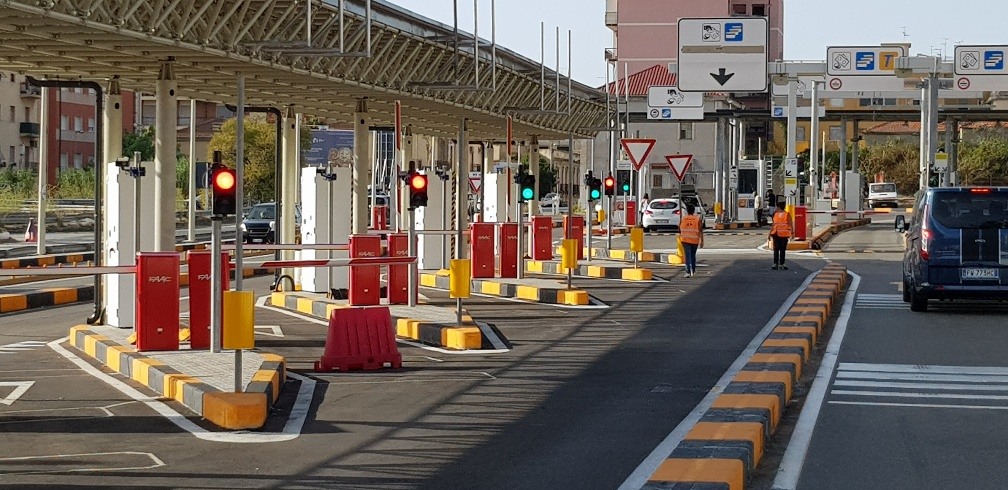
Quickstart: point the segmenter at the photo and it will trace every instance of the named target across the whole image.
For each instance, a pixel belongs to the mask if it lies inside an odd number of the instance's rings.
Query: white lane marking
[[[281,442],[296,439],[300,434],[300,428],[305,420],[292,424],[290,418],[282,433],[266,433],[260,432],[252,433],[245,431],[221,432],[211,432],[197,425],[157,398],[146,395],[118,379],[94,367],[58,344],[68,339],[64,338],[49,342],[49,347],[88,373],[133,399],[143,403],[181,429],[192,434],[199,439],[217,442],[251,444]],[[310,405],[314,390],[314,382],[308,383],[303,382],[294,407],[306,403]],[[310,385],[311,391],[306,389],[306,385]],[[308,397],[308,401],[303,401],[302,397]],[[290,376],[295,377],[295,373],[289,373]]]
[[[849,380],[884,380],[907,381],[934,381],[955,382],[978,383],[1008,383],[1008,376],[978,376],[947,374],[900,373],[876,372],[850,372],[841,370],[837,373],[836,378],[838,380],[844,379]]]
[[[796,488],[818,418],[824,403],[830,380],[838,362],[839,351],[846,333],[861,277],[853,272],[847,271],[853,278],[820,366],[818,370],[787,446],[773,484],[773,490],[787,490]]]
[[[297,398],[293,406],[289,415],[283,431],[284,434],[293,434],[295,438],[300,434],[307,419],[314,393],[316,384],[316,380],[288,371],[287,376],[294,378],[301,382]]]
[[[1008,410],[1008,406],[988,405],[973,405],[951,404],[936,404],[914,403],[875,402],[845,401],[840,401],[830,400],[828,404],[843,405],[876,406],[897,407],[930,408],[946,408],[967,409],[990,410]]]
[[[878,392],[874,391],[852,390],[833,390],[832,394],[838,395],[857,396],[889,397],[896,398],[923,398],[946,399],[965,399],[988,400],[1008,400],[1008,395],[997,395],[963,394],[933,393],[907,392],[885,391]]]
[[[37,341],[29,340],[0,346],[0,354],[12,354],[17,352],[30,351],[46,345],[46,341]]]
[[[0,399],[0,403],[9,406],[11,405],[30,388],[35,384],[35,381],[14,381],[10,382],[0,382],[0,388],[7,387],[13,387],[13,390],[5,397]]]
[[[794,302],[815,277],[816,271],[809,274],[803,283],[787,298],[778,310],[702,400],[648,456],[619,487],[620,490],[637,490],[641,488],[647,483],[649,478],[663,461],[670,455],[672,451],[685,437],[687,433],[711,406],[716,398],[730,382],[740,371],[783,317]]]
[[[964,384],[936,383],[908,382],[892,382],[853,380],[844,380],[838,379],[834,381],[833,386],[874,388],[920,389],[959,391],[1008,391],[1008,385],[1004,384],[990,385]],[[833,390],[833,394],[838,394],[838,390]]]
[[[997,375],[1008,375],[1008,368],[1004,367],[978,366],[962,366],[928,365],[890,364],[844,363],[840,363],[838,370],[844,371],[911,373],[954,374]]]
[[[255,325],[253,330],[256,330],[258,334],[268,336],[276,337],[281,338],[285,337],[284,333],[279,325]]]
[[[65,454],[41,456],[26,456],[20,457],[0,458],[0,462],[14,462],[40,460],[51,460],[63,458],[74,458],[117,455],[146,456],[150,458],[151,464],[146,466],[124,467],[111,467],[89,468],[67,469],[49,469],[30,471],[16,471],[11,473],[26,474],[80,472],[109,471],[138,470],[160,468],[166,464],[152,453],[147,452],[125,451],[119,452],[93,453],[71,454]]]

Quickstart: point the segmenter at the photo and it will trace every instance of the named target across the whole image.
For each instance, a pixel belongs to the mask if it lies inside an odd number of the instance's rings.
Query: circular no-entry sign
[[[967,90],[970,86],[970,81],[967,77],[962,77],[957,80],[957,85],[959,89],[963,90]]]
[[[842,87],[842,83],[841,79],[837,78],[832,78],[829,83],[830,88],[833,90],[838,90]]]

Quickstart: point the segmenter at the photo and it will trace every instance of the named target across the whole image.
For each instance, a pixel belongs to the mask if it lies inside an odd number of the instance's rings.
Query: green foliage
[[[136,151],[141,152],[141,161],[153,161],[155,154],[155,144],[154,146],[155,135],[153,125],[134,133],[128,133],[123,136],[123,156],[132,158]]]
[[[883,144],[862,148],[859,154],[859,169],[866,182],[873,182],[876,174],[884,173],[885,182],[895,182],[899,195],[912,195],[919,188],[919,148],[916,144],[891,140]]]
[[[63,170],[58,174],[56,187],[50,193],[50,198],[67,199],[93,199],[95,194],[95,173],[93,168],[88,169],[69,169]]]
[[[961,144],[959,150],[959,170],[960,180],[963,185],[1008,185],[1008,139],[996,136],[988,136],[974,142]]]
[[[24,200],[32,198],[37,194],[37,174],[26,170],[10,169],[5,169],[0,172],[0,211],[7,212],[15,210],[20,208]]]

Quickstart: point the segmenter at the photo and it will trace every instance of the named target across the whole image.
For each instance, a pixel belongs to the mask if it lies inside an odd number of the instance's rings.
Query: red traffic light
[[[231,190],[235,185],[236,181],[234,173],[229,170],[222,170],[215,175],[214,180],[214,184],[217,189],[224,190]]]
[[[415,174],[411,177],[409,185],[412,189],[417,190],[422,190],[426,189],[428,182],[427,176],[422,174]]]
[[[615,185],[615,180],[613,177],[609,176],[604,179],[604,186],[607,188],[613,188]]]

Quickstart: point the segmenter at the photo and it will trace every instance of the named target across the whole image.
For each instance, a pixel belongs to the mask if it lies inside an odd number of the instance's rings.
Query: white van
[[[888,206],[894,208],[898,207],[897,194],[895,183],[870,183],[868,191],[868,208],[874,208],[884,206]]]

